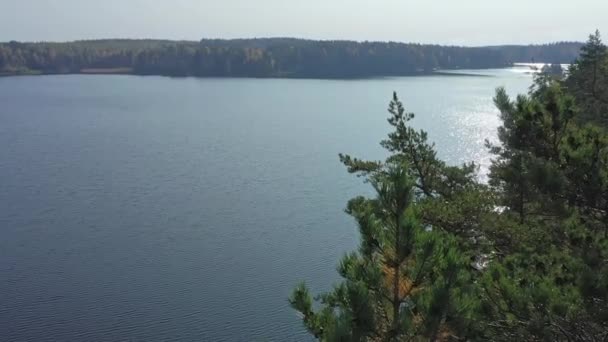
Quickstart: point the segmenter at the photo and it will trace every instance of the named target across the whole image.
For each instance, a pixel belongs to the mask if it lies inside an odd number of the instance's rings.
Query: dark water
[[[154,341],[158,340],[239,341],[292,341],[309,339],[286,299],[295,283],[305,278],[314,291],[326,290],[337,279],[335,265],[342,254],[356,247],[356,227],[342,211],[349,197],[368,191],[361,181],[347,174],[337,160],[340,151],[372,159],[384,156],[378,144],[388,130],[385,110],[393,89],[398,91],[409,109],[418,113],[415,124],[428,130],[442,156],[453,163],[475,159],[487,167],[488,157],[483,146],[484,139],[493,137],[498,120],[491,101],[495,86],[506,85],[512,93],[525,91],[531,77],[509,70],[493,71],[494,77],[434,77],[352,81],[146,78],[117,76],[64,76],[0,78],[0,341]]]

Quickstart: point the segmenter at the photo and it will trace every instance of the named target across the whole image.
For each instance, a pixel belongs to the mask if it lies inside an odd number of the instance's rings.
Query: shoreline
[[[234,79],[238,78],[259,79],[307,79],[330,80],[366,80],[388,78],[411,77],[428,77],[437,76],[460,77],[493,77],[492,75],[488,75],[465,72],[474,70],[477,71],[503,69],[508,69],[514,66],[507,67],[476,69],[457,69],[439,70],[431,72],[424,72],[407,74],[387,75],[351,76],[340,77],[336,76],[313,76],[283,75],[251,76],[245,75],[231,76],[211,75],[207,76],[187,75],[178,75],[143,73],[134,72],[131,68],[114,68],[102,69],[98,68],[84,69],[78,72],[56,72],[32,71],[10,72],[0,72],[0,78],[20,77],[29,76],[48,76],[71,75],[95,75],[99,76],[110,75],[137,76],[154,76],[174,78],[217,78]]]

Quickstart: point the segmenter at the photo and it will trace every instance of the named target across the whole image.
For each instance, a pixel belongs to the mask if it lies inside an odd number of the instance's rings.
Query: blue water
[[[388,130],[385,109],[394,89],[399,92],[408,109],[418,114],[414,124],[429,131],[430,138],[436,141],[440,156],[454,164],[472,160],[481,163],[480,178],[490,162],[483,140],[494,139],[498,118],[491,101],[495,87],[505,85],[512,94],[526,91],[532,77],[509,70],[486,71],[493,77],[438,76],[346,81],[310,80],[195,79],[118,76],[57,76],[0,78],[0,340],[13,341],[287,341],[310,340],[296,314],[288,307],[287,298],[295,283],[305,279],[316,293],[329,288],[338,278],[334,268],[342,254],[357,247],[357,232],[353,221],[342,211],[349,197],[370,192],[361,180],[347,174],[338,161],[337,154],[343,152],[375,160],[385,156],[378,144]]]

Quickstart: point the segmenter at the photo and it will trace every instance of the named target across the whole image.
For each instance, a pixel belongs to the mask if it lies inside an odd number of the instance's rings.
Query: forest
[[[303,78],[355,78],[428,74],[437,70],[499,68],[509,66],[516,62],[571,63],[578,55],[581,43],[566,42],[543,45],[515,46],[468,47],[411,44],[388,42],[317,41],[287,38],[271,38],[267,39],[203,40],[198,42],[190,41],[140,40],[97,40],[60,43],[24,43],[13,41],[0,44],[0,75],[67,74],[90,73],[101,74],[110,73],[146,75],[213,77],[280,77]]]
[[[304,282],[297,286],[288,301],[300,313],[304,325],[311,335],[325,341],[608,341],[608,50],[597,31],[581,49],[580,55],[566,74],[544,72],[538,75],[528,93],[511,98],[503,88],[497,89],[494,100],[502,122],[498,130],[498,143],[486,143],[493,156],[488,183],[480,182],[476,175],[477,166],[472,163],[459,166],[448,165],[440,159],[426,132],[414,129],[410,124],[415,118],[394,93],[388,109],[391,131],[381,143],[390,156],[384,161],[362,160],[343,153],[339,158],[349,172],[362,177],[374,192],[374,196],[353,198],[345,208],[359,229],[360,243],[358,250],[344,256],[336,266],[342,279],[327,292],[314,297]]]

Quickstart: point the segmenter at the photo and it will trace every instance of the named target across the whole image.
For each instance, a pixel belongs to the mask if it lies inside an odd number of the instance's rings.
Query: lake
[[[288,307],[287,297],[298,282],[305,279],[315,293],[328,289],[338,278],[335,268],[341,255],[357,247],[357,227],[343,211],[348,198],[370,192],[360,179],[348,174],[337,159],[340,152],[377,160],[386,156],[379,144],[389,130],[386,108],[395,89],[409,110],[418,114],[412,125],[427,130],[442,157],[452,164],[473,161],[479,162],[481,179],[491,160],[484,146],[485,139],[495,140],[498,114],[492,102],[495,87],[506,86],[510,94],[526,92],[533,78],[519,69],[470,71],[484,76],[435,76],[356,80],[215,79],[80,75],[0,78],[0,339],[8,341],[191,341],[310,341],[296,313]]]

